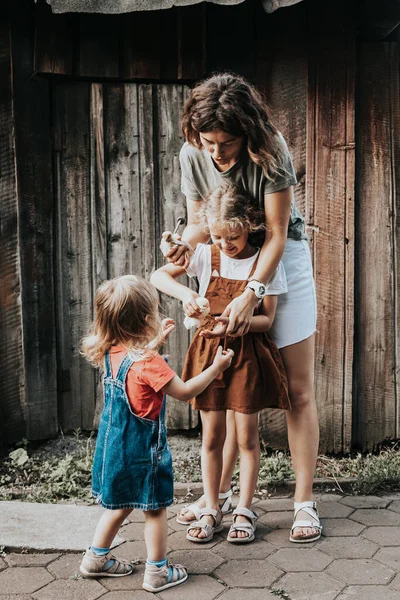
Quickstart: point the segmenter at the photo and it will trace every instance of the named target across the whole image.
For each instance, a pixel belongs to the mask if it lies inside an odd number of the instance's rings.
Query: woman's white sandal
[[[183,525],[188,525],[195,521],[199,520],[202,509],[197,503],[193,503],[188,505],[183,506],[181,510],[186,510],[185,514],[189,511],[193,513],[194,517],[193,519],[185,521],[181,516],[179,512],[176,518],[176,522]],[[224,516],[232,512],[232,497],[233,493],[230,488],[227,492],[219,493],[219,500],[225,500],[220,508],[222,515]],[[199,500],[205,497],[203,496]]]
[[[255,522],[258,517],[256,513],[249,509],[242,507],[237,507],[233,512],[233,522],[229,530],[227,538],[228,542],[241,544],[245,543],[249,543],[255,539],[255,535],[256,527]],[[249,534],[245,537],[231,537],[231,533],[234,532],[238,533],[240,530]],[[242,523],[244,522],[236,523],[236,519],[239,515],[247,518],[248,522]]]
[[[200,516],[200,520],[195,521],[187,528],[187,532],[186,537],[187,539],[196,543],[205,543],[210,542],[213,538],[215,533],[221,532],[223,528],[222,519],[222,513],[219,511],[208,507],[201,510]],[[199,529],[205,533],[205,537],[201,537],[193,536],[188,532],[194,529]],[[201,520],[203,516],[211,516],[214,521],[214,525],[210,525],[207,523],[205,523]]]
[[[291,530],[289,540],[294,543],[310,543],[316,541],[321,538],[322,528],[320,521],[317,506],[315,501],[307,501],[300,503],[294,502],[294,521]],[[318,533],[312,536],[303,537],[293,537],[293,532],[297,527],[317,529]],[[315,521],[301,520],[296,520],[297,514],[301,511],[305,512]]]

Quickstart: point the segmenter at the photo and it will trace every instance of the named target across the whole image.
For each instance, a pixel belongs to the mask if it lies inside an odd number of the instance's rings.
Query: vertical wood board
[[[90,88],[88,84],[55,85],[55,131],[55,144],[57,196],[57,292],[58,326],[60,336],[58,341],[60,397],[63,429],[69,430],[79,427],[90,430],[93,424],[95,384],[93,367],[79,354],[80,340],[87,333],[92,317],[92,291],[91,232],[90,169],[89,151],[90,145],[89,113],[90,107]]]
[[[18,210],[22,287],[23,336],[27,403],[27,436],[30,440],[47,438],[56,435],[58,428],[57,393],[56,332],[54,294],[53,252],[53,211],[54,203],[53,188],[50,85],[47,80],[32,79],[33,61],[33,31],[32,27],[33,7],[27,8],[22,0],[16,0],[13,5],[12,18],[13,89],[14,95],[17,176],[18,182]]]

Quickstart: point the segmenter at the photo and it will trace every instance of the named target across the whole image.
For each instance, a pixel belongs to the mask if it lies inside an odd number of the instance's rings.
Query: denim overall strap
[[[166,428],[165,423],[166,401],[166,396],[164,393],[163,401],[159,417],[159,421],[158,442],[158,447],[159,449],[164,447],[166,443]]]
[[[133,353],[128,353],[123,359],[120,365],[117,373],[114,379],[118,381],[124,385],[126,378],[128,372],[133,363],[137,361],[139,357],[136,358]]]
[[[112,378],[112,373],[110,357],[110,351],[108,351],[105,353],[104,360],[104,378]]]

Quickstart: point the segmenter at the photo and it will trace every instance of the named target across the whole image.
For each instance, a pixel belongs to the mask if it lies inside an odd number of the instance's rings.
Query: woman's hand
[[[185,246],[173,245],[170,251],[166,255],[167,260],[177,266],[181,267],[186,270],[189,267],[190,261],[188,250]],[[178,236],[179,239],[182,239],[181,236]]]
[[[229,317],[215,317],[215,321],[217,321],[217,325],[211,330],[204,330],[200,332],[199,336],[209,339],[225,337],[225,333],[229,322]]]
[[[192,290],[188,289],[187,292],[182,300],[183,309],[185,313],[188,317],[197,317],[201,314],[201,310],[196,301],[196,299],[200,297],[198,293]]]
[[[238,297],[233,300],[226,308],[221,316],[229,319],[225,334],[226,337],[240,337],[246,334],[249,330],[252,316],[253,316],[255,306],[257,305],[257,299],[254,293],[251,289],[247,289]]]

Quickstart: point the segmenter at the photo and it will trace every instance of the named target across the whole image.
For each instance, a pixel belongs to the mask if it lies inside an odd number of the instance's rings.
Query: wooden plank
[[[255,80],[258,86],[264,93],[272,112],[272,119],[285,138],[292,156],[298,182],[294,189],[296,204],[305,216],[306,193],[306,140],[308,73],[308,55],[306,21],[306,7],[301,4],[290,9],[294,13],[289,20],[285,11],[279,11],[267,16],[259,4],[255,15],[257,24],[256,49],[256,66]],[[260,414],[260,435],[265,444],[270,447],[286,449],[288,445],[285,415],[283,411],[265,410]]]
[[[8,18],[3,18],[0,22],[0,77],[2,93],[0,95],[0,141],[2,150],[0,154],[0,221],[1,225],[0,248],[1,253],[0,268],[0,330],[2,343],[0,347],[2,400],[0,404],[0,436],[1,444],[14,442],[26,435],[26,425],[25,421],[26,399],[22,328],[21,277],[19,260],[18,209],[13,103],[12,68],[9,25]]]
[[[104,148],[104,133],[103,84],[91,84],[90,131],[91,135],[90,148],[90,180],[91,220],[92,226],[91,230],[92,272],[92,283],[93,293],[108,276],[107,271],[107,227]],[[97,429],[101,413],[104,403],[101,371],[96,369],[95,374],[96,383],[95,392],[95,409],[93,426]]]
[[[134,84],[105,86],[105,132],[106,174],[108,258],[108,270],[110,278],[130,273],[145,276],[145,249],[144,239],[148,234],[151,238],[151,231],[143,230],[142,221],[142,212],[141,183],[139,161],[138,86]]]
[[[120,74],[119,57],[119,41],[121,37],[121,30],[123,19],[122,15],[86,14],[79,14],[80,33],[79,42],[79,56],[76,69],[77,75],[85,77],[95,78],[119,78]]]
[[[54,297],[53,246],[53,213],[54,207],[53,184],[50,85],[47,80],[31,77],[33,66],[33,5],[27,8],[24,2],[19,0],[13,3],[12,29],[13,81],[15,100],[15,130],[17,153],[18,203],[19,233],[21,244],[22,307],[23,315],[23,338],[26,382],[26,399],[27,437],[32,440],[49,438],[58,432],[56,332]]]
[[[182,216],[186,217],[186,203],[185,198],[180,191],[180,176],[179,153],[184,140],[180,130],[180,116],[189,91],[187,87],[180,85],[158,85],[157,90],[157,98],[158,170],[159,178],[157,184],[160,193],[159,202],[159,211],[160,217],[156,234],[156,242],[160,239],[162,231],[174,229],[178,217]],[[162,294],[162,309],[164,314],[174,319],[176,323],[176,330],[171,336],[165,350],[170,358],[171,367],[180,375],[191,336],[183,325],[184,314],[180,302]],[[192,411],[189,405],[169,397],[167,408],[167,423],[169,428],[177,430],[188,429],[196,426],[198,421],[198,412]],[[164,258],[157,247],[157,267],[164,263]]]
[[[74,69],[74,53],[78,29],[78,21],[76,15],[70,14],[53,14],[50,5],[43,0],[39,0],[36,5],[34,22],[35,26],[34,49],[34,72],[42,74],[73,75]],[[25,4],[22,13],[26,13],[26,6]]]
[[[353,343],[352,313],[353,299],[353,271],[352,260],[354,249],[353,197],[354,181],[354,132],[353,128],[354,110],[354,89],[349,83],[355,68],[353,17],[349,6],[341,0],[339,8],[324,4],[313,3],[310,7],[310,31],[316,32],[310,48],[307,135],[307,222],[314,230],[313,246],[314,268],[317,291],[318,313],[315,380],[321,430],[320,451],[340,452],[349,448],[350,440],[352,396],[352,372],[351,368]],[[316,26],[322,20],[326,25],[322,31]]]
[[[160,45],[161,33],[166,29],[160,25],[163,15],[160,11],[142,11],[133,13],[124,16],[122,52],[122,79],[159,79],[161,62],[160,57],[164,50]],[[174,44],[173,38],[167,44]],[[169,32],[172,38],[173,32]]]
[[[206,31],[207,23],[206,18],[207,12],[207,7],[203,4],[181,7],[178,13],[178,79],[187,80],[196,80],[204,77],[206,70]]]
[[[162,12],[162,25],[160,33],[160,48],[162,48],[160,70],[160,79],[167,81],[176,82],[178,78],[178,54],[179,44],[178,21],[178,16],[180,9],[176,7],[171,8]]]
[[[397,224],[393,212],[396,201],[396,189],[394,184],[398,182],[398,129],[394,130],[392,107],[394,102],[396,107],[396,128],[398,128],[398,93],[399,89],[398,70],[398,44],[366,43],[361,45],[359,51],[358,94],[361,100],[358,107],[357,148],[357,163],[358,167],[357,188],[358,207],[357,216],[357,228],[356,349],[355,357],[357,402],[354,432],[355,442],[364,450],[370,450],[383,439],[396,437],[398,412],[395,381],[398,368],[398,331],[393,328],[397,321],[396,307],[398,286],[396,267],[398,243],[395,237]]]
[[[395,368],[394,372],[395,378],[395,402],[396,424],[395,437],[397,440],[400,436],[400,192],[400,145],[399,141],[400,137],[400,79],[399,75],[400,55],[400,45],[398,41],[390,46],[391,58],[391,115],[392,125],[391,130],[392,176],[393,188],[392,193],[393,237],[394,267],[394,287],[393,291],[394,303],[394,325],[393,330],[395,338],[394,355]]]
[[[93,368],[79,353],[80,340],[87,331],[92,319],[91,242],[90,167],[89,155],[90,139],[89,117],[90,103],[90,84],[78,84],[70,83],[54,85],[54,135],[56,189],[57,201],[57,250],[56,254],[57,276],[57,311],[58,323],[59,389],[60,409],[63,430],[70,430],[75,428],[92,429],[93,423],[95,388],[95,377]]]

